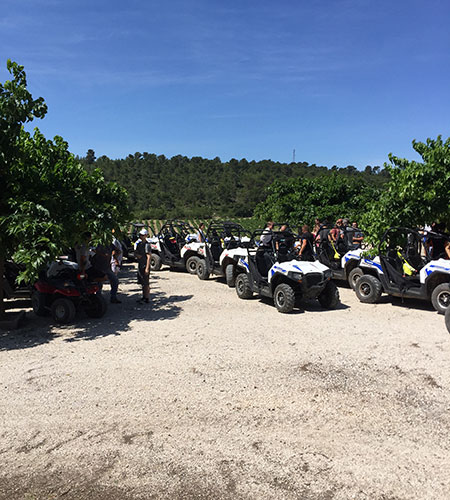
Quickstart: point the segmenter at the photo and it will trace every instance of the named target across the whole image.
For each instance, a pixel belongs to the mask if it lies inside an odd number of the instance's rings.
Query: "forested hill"
[[[94,150],[89,150],[86,157],[79,159],[89,170],[94,167],[100,168],[107,180],[116,181],[128,190],[130,202],[130,207],[135,217],[147,218],[188,217],[208,218],[213,216],[230,217],[245,217],[252,216],[255,206],[267,197],[266,188],[275,181],[301,177],[311,178],[333,174],[356,177],[370,184],[381,184],[387,179],[387,172],[377,167],[368,167],[362,172],[351,166],[342,169],[317,166],[303,162],[286,164],[267,160],[257,162],[233,159],[224,163],[218,157],[212,160],[196,157],[175,156],[169,159],[162,155],[136,153],[124,159],[113,160],[105,156],[95,159]]]

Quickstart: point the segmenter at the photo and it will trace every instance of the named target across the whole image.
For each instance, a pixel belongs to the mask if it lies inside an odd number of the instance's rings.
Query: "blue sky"
[[[382,165],[389,153],[415,159],[410,141],[449,135],[450,121],[450,2],[446,0],[322,0],[226,0],[127,0],[1,0],[0,27],[0,81],[7,79],[6,58],[10,58],[25,66],[32,95],[44,97],[50,110],[43,121],[33,122],[49,137],[62,134],[75,154],[84,155],[89,148],[113,158],[145,151],[158,154],[229,158],[268,159],[290,163],[294,147],[297,160],[329,166]]]

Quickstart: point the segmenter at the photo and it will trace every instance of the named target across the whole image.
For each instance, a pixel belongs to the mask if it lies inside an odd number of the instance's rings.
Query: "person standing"
[[[301,241],[301,245],[298,253],[300,260],[307,261],[314,261],[314,251],[313,253],[314,237],[310,231],[308,225],[303,225],[302,228]]]
[[[95,250],[94,262],[94,266],[100,271],[105,274],[110,284],[111,289],[110,292],[110,302],[113,304],[120,304],[121,302],[117,297],[118,286],[119,282],[118,278],[116,274],[111,267],[112,254],[115,250],[116,247],[112,244],[107,246],[103,245],[98,245]]]
[[[315,239],[316,235],[317,236],[319,231],[321,227],[321,224],[319,218],[315,218],[313,231],[312,233]]]
[[[271,243],[273,238],[273,232],[274,222],[272,221],[268,221],[264,230],[260,238],[260,242],[263,247],[271,247]]]
[[[135,248],[134,255],[138,263],[138,278],[139,282],[142,286],[143,297],[137,301],[140,303],[149,303],[150,291],[149,281],[151,260],[151,247],[147,240],[148,232],[146,229],[142,229],[139,233],[139,239]]]
[[[113,231],[113,239],[112,243],[113,247],[111,257],[111,268],[113,272],[117,275],[118,274],[122,264],[123,255],[122,246],[119,240],[116,238],[114,228]]]
[[[337,243],[342,234],[343,220],[343,219],[339,218],[336,222],[335,226],[330,230],[329,237],[330,241],[334,243]]]
[[[355,245],[355,248],[360,248],[364,238],[364,236],[358,225],[356,221],[352,223],[353,235],[352,243]]]
[[[202,243],[205,242],[205,235],[204,233],[205,225],[202,221],[198,227],[198,231],[196,237],[198,242]]]

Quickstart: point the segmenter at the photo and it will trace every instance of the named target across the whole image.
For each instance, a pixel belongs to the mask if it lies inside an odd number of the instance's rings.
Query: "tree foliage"
[[[359,220],[362,214],[372,200],[378,196],[379,188],[369,184],[361,177],[354,176],[346,177],[335,173],[331,175],[318,177],[313,179],[301,178],[291,179],[284,181],[276,181],[268,189],[268,195],[265,201],[256,206],[255,215],[260,217],[281,222],[289,222],[295,225],[303,223],[312,224],[316,216],[321,220],[326,218],[333,222],[340,217],[347,217],[354,220]]]
[[[385,163],[385,169],[391,177],[379,198],[372,203],[370,209],[364,216],[362,221],[367,234],[375,243],[385,230],[392,226],[398,226],[415,227],[431,223],[435,221],[446,222],[449,228],[450,218],[450,137],[444,142],[440,136],[435,139],[427,139],[426,143],[413,141],[413,148],[422,158],[422,162],[412,161],[389,154],[390,163]]]
[[[0,235],[1,251],[0,260],[11,257],[17,262],[25,265],[23,279],[32,279],[43,265],[77,242],[84,231],[89,230],[100,238],[109,235],[112,228],[124,221],[128,214],[125,190],[114,183],[107,183],[98,169],[89,173],[69,151],[67,143],[60,136],[48,141],[37,128],[33,135],[23,129],[23,124],[35,117],[43,117],[47,109],[42,98],[34,100],[26,88],[26,77],[23,67],[8,61],[8,69],[14,78],[0,87],[0,125],[7,138],[0,134],[5,148],[2,152],[2,176],[5,180],[6,189],[2,193],[2,210],[0,214]]]

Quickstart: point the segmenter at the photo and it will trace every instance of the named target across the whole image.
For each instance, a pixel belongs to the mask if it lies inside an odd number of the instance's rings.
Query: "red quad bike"
[[[96,295],[99,290],[98,284],[92,283],[81,277],[78,273],[78,266],[72,262],[62,261],[52,264],[47,272],[40,273],[39,280],[35,283],[31,298],[34,313],[39,316],[45,316],[50,312],[55,322],[59,324],[67,324],[72,323],[75,318],[77,310],[83,309],[90,318],[100,318],[104,316],[108,305],[102,295]]]

